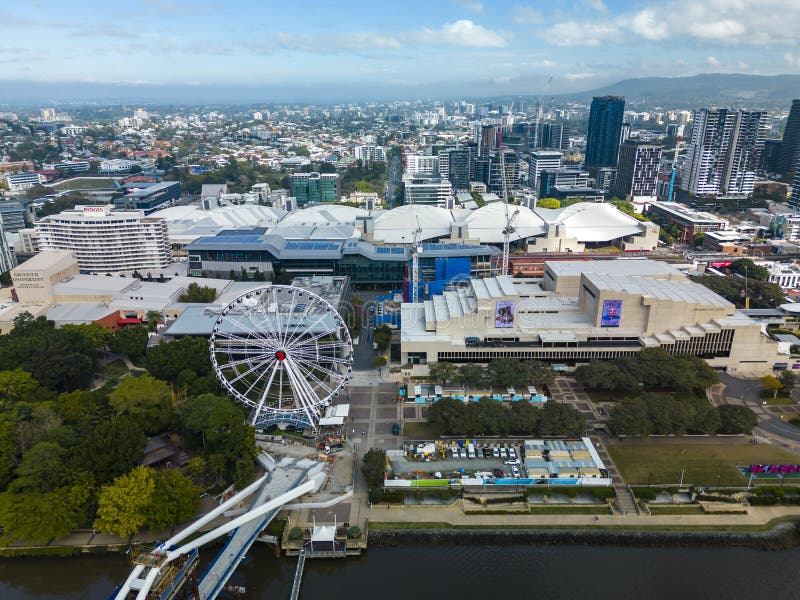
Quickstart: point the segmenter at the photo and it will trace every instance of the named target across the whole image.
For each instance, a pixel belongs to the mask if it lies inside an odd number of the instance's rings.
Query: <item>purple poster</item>
[[[620,324],[622,300],[604,300],[601,318],[601,327],[618,327]]]

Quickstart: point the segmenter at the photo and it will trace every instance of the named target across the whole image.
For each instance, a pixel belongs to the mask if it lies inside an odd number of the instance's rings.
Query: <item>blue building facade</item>
[[[586,168],[611,167],[616,167],[617,163],[624,112],[625,101],[623,97],[606,96],[602,97],[594,97],[591,106],[587,136],[585,162]]]

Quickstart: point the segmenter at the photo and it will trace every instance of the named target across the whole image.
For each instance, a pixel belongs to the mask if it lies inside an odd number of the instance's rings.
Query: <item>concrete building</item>
[[[116,209],[123,210],[141,210],[147,215],[172,205],[177,200],[181,198],[181,186],[180,182],[160,182],[133,189],[128,193],[120,198],[114,199],[114,205]]]
[[[401,363],[415,365],[414,374],[425,373],[427,364],[439,361],[458,363],[484,363],[500,357],[543,361],[571,366],[597,359],[610,359],[635,355],[645,348],[661,348],[673,354],[690,353],[706,359],[711,366],[747,375],[771,372],[777,357],[777,345],[761,332],[761,326],[711,290],[690,280],[678,270],[663,262],[621,259],[604,261],[563,261],[547,263],[541,283],[504,276],[471,280],[468,286],[447,290],[422,303],[402,305]]]
[[[773,263],[768,266],[768,281],[778,285],[784,289],[792,290],[800,288],[800,266],[794,263],[786,264]]]
[[[38,233],[40,247],[44,250],[66,250],[74,252],[82,273],[113,273],[138,271],[143,272],[164,268],[170,263],[171,255],[166,223],[163,219],[146,217],[144,211],[117,211],[108,206],[76,206],[75,209],[46,217],[36,222],[35,227]]]
[[[692,127],[689,137],[686,159],[680,187],[694,196],[714,198],[718,196],[751,197],[755,179],[768,129],[766,111],[736,111],[728,109],[704,109],[694,111]]]
[[[528,185],[537,191],[539,188],[539,178],[541,173],[546,170],[552,171],[561,169],[562,152],[551,150],[538,150],[530,153],[528,180]]]
[[[538,176],[539,185],[538,186],[538,198],[553,197],[554,189],[555,186],[569,186],[588,187],[589,172],[576,168],[561,168],[553,170],[546,169],[541,171]]]
[[[578,185],[554,185],[551,189],[551,196],[559,200],[579,200],[582,202],[603,202],[605,195],[602,189],[594,188]]]
[[[439,176],[439,157],[431,155],[407,154],[405,158],[405,163],[404,176],[410,177],[425,176]]]
[[[58,282],[70,276],[78,274],[79,269],[77,260],[72,252],[63,250],[45,250],[27,261],[11,270],[11,278],[18,301],[23,304],[48,304],[54,302],[53,285]]]
[[[20,173],[8,174],[4,176],[5,183],[8,187],[9,191],[16,192],[24,191],[45,182],[44,177],[38,173],[34,172],[29,173]]]
[[[448,207],[448,203],[453,200],[453,187],[449,180],[443,179],[436,177],[404,177],[403,181],[404,189],[404,200],[405,204],[422,204],[443,207]],[[409,227],[413,227],[412,223]]]
[[[650,205],[649,213],[657,223],[667,225],[675,224],[678,228],[680,241],[684,243],[692,243],[696,234],[702,232],[725,230],[728,225],[726,221],[706,212],[702,212],[691,209],[684,205],[671,202],[655,202]]]
[[[657,184],[662,151],[661,146],[647,144],[628,139],[621,145],[614,188],[614,194],[619,197],[631,201],[640,213],[651,203],[657,200]]]
[[[366,144],[354,147],[354,156],[356,160],[361,160],[365,165],[369,165],[375,162],[386,162],[386,153],[383,147],[372,144]]]

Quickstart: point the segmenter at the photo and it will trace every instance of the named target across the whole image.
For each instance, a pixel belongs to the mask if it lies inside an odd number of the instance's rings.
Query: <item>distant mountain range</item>
[[[762,107],[789,107],[793,98],[800,98],[800,75],[782,75],[768,76],[737,74],[700,74],[689,77],[653,77],[628,79],[596,89],[578,93],[562,94],[554,98],[561,100],[590,101],[593,96],[616,95],[625,97],[628,104],[640,104],[652,106],[689,107],[704,105]]]
[[[0,106],[84,104],[111,105],[140,103],[145,104],[245,104],[271,102],[327,103],[370,101],[415,98],[473,98],[478,101],[508,101],[525,97],[535,100],[539,96],[531,93],[542,85],[542,78],[491,85],[496,93],[475,98],[475,90],[486,89],[486,83],[421,84],[417,85],[340,83],[335,85],[312,85],[302,82],[290,85],[240,85],[206,84],[201,85],[64,82],[0,81]],[[800,75],[763,76],[738,74],[703,74],[689,77],[653,77],[629,79],[588,91],[545,95],[557,102],[568,101],[588,102],[596,95],[623,95],[629,107],[647,107],[692,108],[708,105],[761,108],[788,108],[793,98],[800,98]]]

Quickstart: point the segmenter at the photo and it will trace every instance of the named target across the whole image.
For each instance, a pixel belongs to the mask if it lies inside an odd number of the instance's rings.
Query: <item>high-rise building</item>
[[[693,196],[704,197],[728,196],[743,197],[751,196],[767,132],[767,113],[763,111],[736,111],[728,109],[702,109],[694,111],[685,164],[680,186]]]
[[[435,176],[439,174],[439,161],[438,156],[431,155],[409,154],[406,157],[405,175],[412,177],[423,175]]]
[[[451,183],[438,177],[424,176],[417,177],[404,177],[403,181],[404,187],[404,199],[406,204],[425,204],[443,207],[447,206],[448,199],[452,196],[453,189]],[[409,224],[410,229],[413,224]]]
[[[309,173],[293,173],[291,176],[291,195],[297,199],[298,206],[303,206],[308,203],[337,202],[341,196],[339,179],[339,175],[334,173],[325,173],[311,172]]]
[[[596,187],[603,190],[606,195],[612,195],[615,184],[617,175],[617,169],[610,167],[602,167],[597,169],[596,174]]]
[[[78,206],[74,209],[45,217],[34,224],[42,250],[68,250],[74,252],[82,272],[91,273],[113,273],[137,270],[143,272],[153,269],[163,269],[172,260],[166,222],[163,218],[146,217],[144,211],[117,211],[108,206]]]
[[[492,125],[480,125],[476,127],[475,136],[475,140],[478,145],[478,156],[481,157],[493,151],[498,147],[499,137],[499,127]]]
[[[528,178],[528,185],[535,189],[539,189],[539,175],[544,170],[558,170],[561,166],[562,153],[554,150],[538,150],[530,152],[530,162]]]
[[[627,139],[622,145],[620,150],[614,189],[614,194],[622,198],[628,199],[635,204],[648,204],[657,200],[657,185],[659,168],[662,152],[661,146],[647,144]]]
[[[439,152],[439,171],[441,177],[449,180],[455,190],[465,190],[469,188],[470,174],[470,153],[468,149],[458,145],[456,148],[450,148]]]
[[[800,159],[800,99],[794,99],[792,104],[784,132],[777,158],[777,172],[783,175],[794,173]]]
[[[354,156],[357,160],[361,160],[367,166],[375,162],[386,162],[386,155],[384,147],[373,145],[372,143],[354,147]]]
[[[538,177],[539,184],[537,189],[539,198],[552,197],[557,186],[588,187],[588,183],[589,173],[583,169],[575,168],[562,168],[553,170],[546,170],[541,171]]]
[[[617,163],[625,103],[624,98],[612,96],[594,97],[591,105],[587,135],[585,164],[587,168],[608,167],[615,167]]]
[[[789,201],[789,204],[793,211],[800,211],[800,161],[799,159],[796,169],[794,178],[792,195]]]

